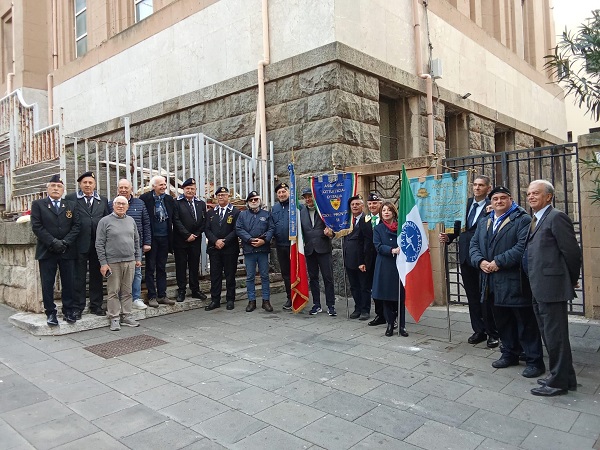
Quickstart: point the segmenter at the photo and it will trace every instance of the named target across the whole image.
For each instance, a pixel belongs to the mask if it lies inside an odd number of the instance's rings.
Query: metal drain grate
[[[112,358],[139,351],[166,344],[167,342],[148,335],[139,335],[116,340],[83,348],[93,353],[106,359]]]

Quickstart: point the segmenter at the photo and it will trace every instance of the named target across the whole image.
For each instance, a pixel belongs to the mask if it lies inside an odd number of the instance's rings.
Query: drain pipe
[[[264,197],[265,203],[271,204],[273,199],[268,199],[267,152],[266,129],[265,87],[264,70],[265,66],[269,64],[270,60],[269,31],[268,0],[262,0],[263,49],[263,59],[258,62],[258,90],[257,113],[257,124],[255,130],[255,141],[257,146],[260,141],[261,186],[261,190]]]
[[[11,1],[11,17],[13,21],[12,32],[12,72],[7,73],[7,95],[13,91],[13,87],[14,79],[16,71],[15,62],[15,25],[14,16],[15,18],[14,11],[14,1]]]
[[[414,37],[415,45],[416,70],[419,77],[426,80],[426,92],[427,100],[426,104],[428,129],[428,153],[435,156],[434,133],[433,102],[433,81],[430,73],[422,73],[422,60],[420,22],[418,6],[419,6],[419,0],[412,0],[413,8]]]

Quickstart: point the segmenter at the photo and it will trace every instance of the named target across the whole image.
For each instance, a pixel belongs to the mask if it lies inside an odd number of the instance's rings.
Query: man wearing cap
[[[33,202],[31,208],[31,222],[32,230],[37,239],[35,259],[39,261],[39,267],[44,308],[49,326],[58,326],[56,306],[54,302],[54,287],[57,267],[60,271],[61,283],[61,296],[64,319],[71,324],[77,320],[76,314],[79,310],[74,294],[73,277],[77,255],[76,239],[80,230],[80,224],[74,202],[60,199],[64,192],[64,185],[59,176],[55,175],[49,181],[47,185],[47,197]]]
[[[208,241],[207,252],[209,256],[210,266],[211,292],[211,302],[205,308],[206,312],[220,307],[223,275],[225,275],[226,285],[226,294],[227,310],[233,310],[235,298],[235,278],[239,253],[239,242],[236,232],[236,224],[240,211],[229,202],[229,190],[225,187],[220,187],[214,192],[218,203],[214,208],[208,211],[205,232],[206,237]]]
[[[194,178],[189,178],[182,183],[183,193],[175,202],[177,211],[174,221],[174,237],[173,242],[178,290],[177,301],[180,302],[184,301],[186,292],[186,271],[189,271],[189,284],[193,298],[206,300],[206,295],[200,291],[199,278],[199,264],[201,253],[202,234],[206,223],[206,206],[205,202],[196,198],[196,182]]]
[[[75,294],[78,305],[77,318],[81,318],[82,313],[86,305],[86,274],[89,278],[89,312],[102,317],[106,314],[102,306],[103,302],[103,282],[97,253],[95,245],[97,227],[100,219],[109,214],[108,201],[106,197],[100,196],[96,190],[96,178],[94,172],[89,171],[80,175],[77,180],[80,189],[75,193],[68,194],[65,199],[75,202],[81,227],[77,242],[78,252],[75,275]]]
[[[148,293],[148,305],[157,308],[159,304],[172,305],[176,302],[166,297],[167,282],[166,267],[168,256],[173,247],[173,222],[176,212],[175,201],[171,195],[166,193],[167,185],[165,177],[156,174],[150,181],[152,190],[139,197],[144,202],[149,213],[152,230],[152,240],[151,249],[146,255],[146,261],[145,280]]]
[[[275,239],[277,256],[287,295],[287,299],[283,307],[284,310],[291,310],[292,306],[291,297],[290,272],[290,250],[289,227],[289,210],[290,212],[289,185],[283,181],[275,187],[275,192],[279,201],[273,207],[271,213],[275,229]]]
[[[493,189],[489,195],[493,211],[489,215],[486,220],[480,223],[470,245],[470,255],[472,264],[480,269],[481,289],[483,300],[491,303],[502,344],[501,349],[501,358],[492,363],[492,367],[499,369],[519,365],[519,358],[522,348],[526,358],[526,367],[522,374],[526,378],[538,377],[545,372],[541,339],[533,309],[531,291],[525,277],[521,276],[521,262],[527,240],[531,219],[527,212],[513,201],[510,191],[505,187],[500,186]]]
[[[270,302],[269,268],[268,257],[270,250],[270,243],[274,233],[274,225],[270,213],[262,208],[261,200],[257,191],[251,191],[246,198],[247,210],[241,212],[236,223],[236,232],[242,243],[246,270],[246,285],[248,297],[248,304],[245,312],[251,312],[256,309],[255,275],[257,264],[260,273],[262,292],[262,308],[269,312],[274,311]]]
[[[332,255],[332,245],[331,240],[333,236],[333,232],[330,228],[326,227],[315,207],[312,192],[310,188],[305,188],[302,192],[302,196],[305,202],[305,207],[300,212],[300,219],[304,241],[304,247],[310,288],[313,300],[313,306],[309,314],[314,315],[322,312],[321,303],[319,281],[319,270],[324,281],[326,304],[328,308],[328,314],[334,318],[337,314],[335,308],[335,296],[333,278]]]
[[[369,309],[367,311],[370,315],[371,295],[375,263],[377,252],[373,243],[373,230],[380,220],[380,214],[382,203],[382,199],[375,193],[370,193],[367,200],[367,206],[369,213],[364,215],[358,223],[360,233],[362,237],[363,245],[362,258],[359,262],[358,268],[366,277],[366,289],[368,289],[368,301],[366,301]],[[375,318],[368,323],[369,326],[376,326],[386,323],[383,311],[383,301],[379,300],[374,300],[375,306]]]
[[[130,217],[134,219],[139,233],[139,240],[142,250],[142,255],[150,251],[151,247],[152,239],[150,219],[145,205],[143,201],[133,196],[132,183],[126,179],[121,179],[118,183],[117,188],[118,194],[128,199],[129,205],[126,214]],[[132,286],[132,308],[142,310],[147,309],[147,306],[141,298],[141,285],[142,277],[141,266],[135,266],[134,276]],[[113,208],[113,204],[111,200],[109,203],[109,210],[112,214]]]
[[[490,178],[484,175],[480,175],[475,178],[472,187],[474,196],[467,201],[467,222],[462,233],[458,230],[453,234],[440,233],[439,237],[440,243],[444,245],[451,242],[458,237],[460,271],[467,298],[471,324],[473,333],[468,339],[468,344],[477,344],[487,341],[488,348],[494,348],[499,345],[498,334],[490,303],[481,302],[481,294],[479,280],[480,269],[471,265],[469,253],[470,243],[481,220],[485,221],[487,214],[486,209],[490,203],[488,195],[492,187]]]

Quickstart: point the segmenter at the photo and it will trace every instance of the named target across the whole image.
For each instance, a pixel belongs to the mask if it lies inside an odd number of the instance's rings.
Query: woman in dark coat
[[[399,276],[395,259],[400,250],[397,242],[398,216],[397,210],[394,204],[386,201],[382,206],[381,215],[383,220],[373,229],[373,240],[378,256],[376,260],[372,291],[372,299],[383,300],[384,314],[387,323],[386,336],[392,336],[398,309],[398,300],[400,295],[400,335],[408,336],[405,326],[405,305],[404,286],[399,293],[400,285]]]

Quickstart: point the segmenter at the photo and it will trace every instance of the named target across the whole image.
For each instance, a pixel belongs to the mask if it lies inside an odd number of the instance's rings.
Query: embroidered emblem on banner
[[[418,227],[413,221],[407,221],[403,227],[400,236],[400,246],[402,251],[406,257],[407,261],[412,263],[412,262],[416,261],[420,253],[422,245],[422,237]]]
[[[339,198],[333,198],[335,199],[330,199],[331,206],[337,211],[339,208],[341,203],[341,199]]]

